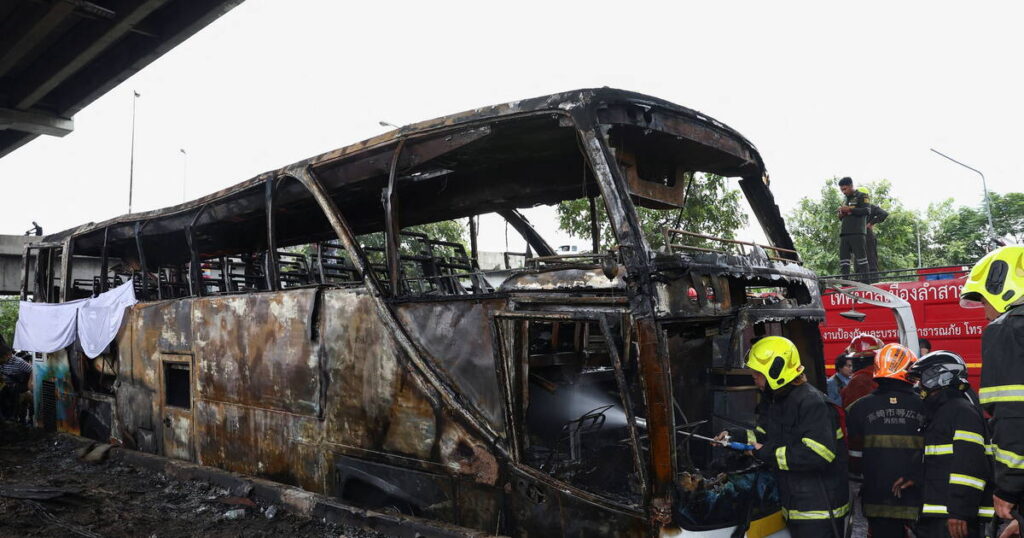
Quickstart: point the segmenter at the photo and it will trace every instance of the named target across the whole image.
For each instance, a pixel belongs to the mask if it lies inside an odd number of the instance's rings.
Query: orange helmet
[[[859,356],[869,355],[882,348],[885,344],[881,339],[873,335],[862,333],[854,337],[845,351],[849,354]]]
[[[917,359],[915,353],[906,347],[899,344],[891,343],[882,347],[875,355],[875,365],[874,378],[886,378],[909,382],[907,378],[907,372]]]

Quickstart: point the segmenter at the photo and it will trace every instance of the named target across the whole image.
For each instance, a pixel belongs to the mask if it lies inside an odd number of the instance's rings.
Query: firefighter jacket
[[[845,198],[844,205],[852,208],[851,213],[841,217],[841,228],[840,235],[857,234],[866,234],[866,226],[868,217],[870,213],[870,202],[868,194],[856,189],[853,193]]]
[[[925,444],[922,430],[924,422],[924,403],[909,383],[897,380],[879,379],[879,389],[853,403],[848,409],[846,418],[851,472],[864,475],[861,490],[864,515],[870,518],[885,518],[917,520],[922,502],[922,458]],[[915,485],[903,490],[900,497],[892,495],[892,486],[900,477],[914,481]]]
[[[1024,306],[1016,306],[993,321],[986,327],[982,337],[982,360],[981,387],[979,393],[981,405],[992,415],[992,451],[995,462],[995,494],[1004,500],[1014,503],[1024,502]]]
[[[922,517],[954,518],[969,521],[977,518],[990,519],[994,514],[992,503],[991,462],[986,453],[989,437],[981,409],[974,404],[960,391],[953,389],[946,389],[931,395],[924,401],[926,413],[924,459],[924,481]]]
[[[848,409],[852,403],[874,391],[878,386],[873,377],[874,368],[873,364],[858,370],[853,373],[848,383],[840,392],[844,409]]]
[[[831,517],[840,518],[849,512],[847,466],[847,453],[837,411],[820,391],[807,383],[797,385],[788,385],[774,392],[765,392],[758,407],[758,424],[755,439],[763,445],[754,455],[774,470],[778,485],[780,501],[786,518],[792,521],[827,520]]]

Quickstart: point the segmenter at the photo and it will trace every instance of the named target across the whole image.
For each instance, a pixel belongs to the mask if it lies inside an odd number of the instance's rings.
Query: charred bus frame
[[[647,536],[675,528],[706,529],[740,524],[772,506],[731,507],[729,517],[699,515],[685,502],[698,471],[743,471],[677,431],[704,432],[751,422],[756,395],[742,361],[750,340],[764,334],[785,334],[800,346],[811,382],[824,384],[818,323],[824,315],[814,274],[799,264],[756,148],[734,130],[698,112],[648,96],[604,88],[534,98],[422,122],[276,170],[189,203],[82,226],[43,238],[26,249],[23,294],[42,301],[63,301],[104,291],[132,279],[141,302],[130,310],[118,339],[101,358],[89,362],[76,347],[37,360],[37,395],[39,421],[98,438],[113,437],[134,448],[293,484],[372,509],[392,507],[407,513],[509,534]],[[694,171],[735,177],[771,245],[737,244],[704,237],[685,246],[686,230],[666,230],[666,248],[656,252],[645,237],[636,207],[675,211],[684,206]],[[588,197],[595,251],[586,255],[558,256],[518,209]],[[498,213],[524,238],[538,257],[493,288],[476,267],[476,215]],[[411,226],[470,216],[470,250],[411,231]],[[601,204],[614,235],[613,247],[600,252],[598,215]],[[384,245],[365,239],[376,232]]]

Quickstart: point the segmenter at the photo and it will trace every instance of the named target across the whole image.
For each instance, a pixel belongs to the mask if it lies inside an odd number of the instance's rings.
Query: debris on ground
[[[0,421],[0,536],[48,537],[52,536],[181,538],[202,536],[215,538],[297,536],[364,538],[382,538],[377,532],[324,523],[290,514],[274,505],[264,506],[259,499],[251,498],[252,488],[230,491],[202,481],[178,481],[165,475],[107,459],[111,446],[104,443],[83,447],[79,441],[70,437]]]

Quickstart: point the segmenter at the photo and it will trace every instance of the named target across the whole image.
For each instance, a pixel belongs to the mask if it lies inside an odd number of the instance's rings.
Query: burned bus
[[[532,98],[421,122],[272,171],[189,203],[88,224],[45,237],[27,248],[23,292],[37,301],[60,302],[89,297],[131,280],[140,303],[128,309],[117,339],[96,359],[85,358],[78,344],[36,360],[37,423],[152,453],[290,484],[368,509],[393,511],[514,536],[593,536],[722,535],[737,526],[749,526],[748,536],[767,536],[783,527],[769,475],[743,456],[696,442],[689,437],[752,424],[757,392],[743,360],[751,341],[762,335],[784,335],[799,345],[810,382],[824,385],[819,324],[824,314],[815,275],[801,265],[771,193],[765,167],[755,147],[739,133],[704,114],[652,97],[603,87]],[[688,186],[698,171],[736,178],[770,245],[710,238],[684,229],[663,229],[665,244],[653,249],[637,208],[677,213],[686,206]],[[558,254],[524,215],[524,208],[584,199],[589,203],[594,250],[588,253]],[[498,214],[531,247],[526,266],[496,278],[477,268],[476,216]],[[469,218],[468,245],[424,235],[422,225]],[[610,226],[615,241],[606,249],[596,237],[601,226]]]

